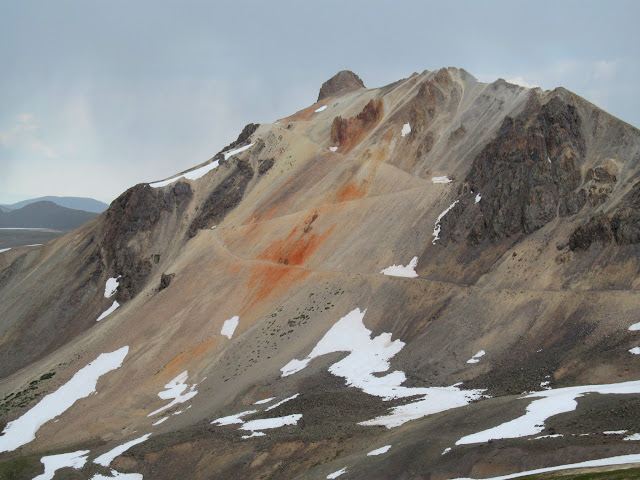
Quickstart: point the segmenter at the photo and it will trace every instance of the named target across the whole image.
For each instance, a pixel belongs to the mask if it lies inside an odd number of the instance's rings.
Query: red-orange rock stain
[[[193,364],[193,362],[201,357],[212,348],[218,339],[215,337],[199,343],[196,347],[189,351],[181,353],[172,359],[162,370],[162,374],[167,376],[173,378],[178,374],[187,369],[188,366]]]
[[[366,194],[368,190],[368,180],[366,180],[361,183],[352,182],[348,184],[341,189],[337,193],[337,201],[341,202],[363,198]]]
[[[276,240],[259,255],[258,259],[272,263],[254,264],[251,268],[251,274],[247,284],[247,294],[243,300],[243,313],[258,303],[262,302],[275,295],[284,293],[294,284],[309,275],[312,271],[297,267],[305,265],[309,259],[333,232],[335,225],[321,234],[314,232],[313,225],[305,231],[305,226],[311,222],[311,218],[303,224],[295,226],[286,237]]]

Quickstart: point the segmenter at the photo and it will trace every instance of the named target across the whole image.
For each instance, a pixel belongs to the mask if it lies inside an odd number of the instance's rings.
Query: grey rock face
[[[364,84],[360,78],[354,73],[347,70],[338,72],[334,77],[324,82],[319,92],[318,101],[320,101],[328,97],[351,90],[359,88],[365,88]]]

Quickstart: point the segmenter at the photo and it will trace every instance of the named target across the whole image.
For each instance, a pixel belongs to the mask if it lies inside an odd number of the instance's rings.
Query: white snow
[[[391,445],[387,445],[367,453],[367,456],[375,456],[383,454],[387,452],[391,447]]]
[[[524,415],[515,419],[486,430],[466,436],[457,441],[455,445],[478,443],[483,443],[493,439],[518,438],[537,434],[543,431],[545,427],[545,421],[552,416],[575,410],[577,406],[576,398],[581,397],[588,393],[613,394],[629,394],[640,393],[640,380],[620,383],[600,385],[592,385],[568,387],[532,393],[520,398],[538,398],[529,404]]]
[[[296,425],[299,419],[302,418],[302,414],[292,414],[283,417],[279,417],[253,420],[246,422],[239,428],[243,430],[256,431],[261,431],[267,429],[279,428],[286,425]]]
[[[91,480],[110,480],[115,478],[122,480],[143,480],[143,475],[135,473],[121,473],[111,469],[111,477],[102,475],[103,474],[97,474],[92,477]]]
[[[615,431],[603,431],[603,434],[608,435],[621,435],[627,433],[627,430],[617,430]]]
[[[5,249],[0,249],[0,253],[1,253],[11,250],[11,248],[3,248]]]
[[[393,265],[382,270],[380,273],[385,275],[392,276],[414,278],[419,276],[415,271],[418,261],[418,257],[414,256],[407,266],[399,265]]]
[[[400,386],[407,379],[403,371],[394,371],[385,375],[374,375],[389,371],[390,366],[389,361],[405,346],[401,340],[392,341],[392,333],[383,333],[371,339],[372,332],[364,326],[363,319],[366,312],[356,308],[336,322],[304,360],[294,359],[281,369],[283,377],[299,372],[307,366],[312,359],[332,352],[346,352],[350,354],[328,368],[331,373],[346,380],[347,385],[361,389],[367,394],[380,397],[386,400],[416,396],[422,397],[412,403],[393,408],[390,414],[360,423],[360,425],[383,425],[389,428],[401,425],[408,421],[434,413],[465,405],[481,396],[481,390],[473,390],[463,391],[456,387],[440,387],[416,388]]]
[[[571,464],[561,465],[552,467],[548,467],[527,471],[496,477],[486,478],[482,480],[507,480],[520,477],[556,471],[579,468],[586,468],[604,466],[640,463],[640,454],[632,454],[593,460]],[[477,479],[465,477],[465,478],[460,477],[452,480],[479,480]]]
[[[447,177],[449,176],[439,176],[437,177],[432,177],[432,183],[437,184],[448,184],[452,182],[453,181]]]
[[[410,133],[411,132],[411,128],[409,123],[405,123],[402,128],[401,135],[403,137]]]
[[[251,144],[244,146],[228,152],[224,153],[225,159],[226,160],[232,156],[236,154],[240,153],[248,149],[254,145],[256,143],[251,143]]]
[[[149,185],[154,188],[163,187],[183,178],[190,180],[196,180],[202,177],[212,170],[219,166],[218,160],[214,161],[195,169],[187,172],[183,174],[172,177],[166,180],[150,183]],[[246,150],[255,144],[253,143],[228,152],[224,153],[225,160],[236,154]]]
[[[257,413],[257,410],[249,410],[237,414],[219,418],[211,422],[211,424],[216,424],[220,426],[224,425],[239,424],[245,423],[241,418],[250,414]]]
[[[337,151],[338,147],[336,146],[332,146],[334,147],[329,147],[329,150],[333,152]]]
[[[451,451],[451,447],[447,447],[442,453],[441,455],[445,455],[446,454],[450,451]]]
[[[24,246],[28,247],[42,246],[44,244],[31,244],[27,245]]]
[[[263,432],[257,431],[255,431],[250,434],[251,435],[244,435],[240,438],[245,439],[247,439],[255,437],[263,436],[267,435]]]
[[[625,441],[640,441],[640,433],[636,433],[628,436],[623,439]]]
[[[342,468],[342,469],[332,473],[327,476],[326,478],[330,480],[337,478],[346,472],[347,468],[347,467]]]
[[[479,203],[482,197],[481,198],[481,194],[477,194],[475,198],[475,204]]]
[[[164,400],[173,399],[170,403],[147,415],[149,417],[172,407],[175,405],[183,403],[194,397],[199,392],[194,388],[198,385],[194,384],[189,387],[185,382],[188,377],[188,371],[184,371],[164,386],[165,390],[158,393],[159,397]],[[186,391],[188,387],[190,389]]]
[[[114,301],[111,307],[110,307],[99,316],[96,320],[98,322],[105,318],[109,315],[119,307],[119,303],[116,301]]]
[[[630,331],[636,331],[640,330],[640,322],[639,322],[632,325],[627,329]]]
[[[258,405],[268,403],[275,399],[277,397],[272,397],[268,398],[254,402],[254,405]]]
[[[636,355],[640,354],[640,347],[633,347],[635,348],[629,349],[629,351],[630,353]]]
[[[108,467],[113,460],[118,456],[122,454],[132,447],[145,441],[149,438],[151,434],[147,434],[118,446],[94,459],[94,463],[107,467]]]
[[[325,105],[315,110],[315,113],[321,112],[325,110],[327,107],[327,105]]]
[[[563,437],[563,435],[561,434],[551,434],[549,435],[545,435],[534,437],[533,439],[539,439],[556,438]]]
[[[12,451],[25,444],[34,440],[36,433],[41,426],[67,410],[78,400],[96,392],[96,385],[99,378],[103,375],[120,367],[130,348],[126,346],[113,352],[101,354],[92,362],[80,370],[66,383],[60,387],[54,392],[45,396],[40,402],[16,420],[9,422],[3,430],[3,434],[0,438],[0,452]]]
[[[550,381],[547,380],[540,383],[540,387],[546,389],[546,390],[550,390],[551,389],[550,385]]]
[[[458,200],[455,200],[448,208],[439,215],[435,223],[433,235],[434,238],[431,243],[435,245],[435,243],[439,238],[439,234],[441,231],[441,227],[440,222],[445,215],[458,203]]]
[[[107,280],[105,287],[104,297],[109,298],[116,293],[117,289],[119,285],[118,278],[121,278],[119,277],[112,277]]]
[[[466,363],[473,364],[478,363],[481,357],[485,355],[486,352],[483,350],[479,350],[474,356],[468,360],[467,361]]]
[[[33,480],[50,480],[54,478],[55,472],[59,469],[67,467],[77,469],[81,469],[85,464],[87,460],[87,454],[91,451],[87,450],[83,450],[74,452],[48,456],[42,457],[41,460],[44,466],[44,473],[33,478]]]
[[[299,396],[299,392],[295,394],[286,398],[267,408],[265,411],[269,411],[276,408],[285,403],[298,397]]]
[[[153,423],[152,426],[156,426],[161,424],[167,420],[168,420],[169,417],[164,417],[159,420]]]
[[[225,321],[221,330],[221,334],[227,336],[230,340],[238,325],[239,317],[235,316]]]

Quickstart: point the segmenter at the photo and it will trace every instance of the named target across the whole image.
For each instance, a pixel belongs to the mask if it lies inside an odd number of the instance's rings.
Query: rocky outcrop
[[[160,221],[163,215],[185,209],[193,194],[189,183],[179,182],[167,189],[155,189],[146,184],[139,184],[126,191],[111,203],[102,226],[103,235],[100,245],[101,254],[109,272],[121,275],[120,284],[116,297],[121,303],[135,296],[144,286],[153,266],[147,247],[149,234]]]
[[[189,227],[188,234],[189,238],[194,237],[200,229],[209,228],[221,222],[229,211],[239,204],[243,197],[246,189],[249,183],[254,177],[254,170],[249,160],[244,159],[236,161],[230,174],[214,189],[201,207],[198,216],[194,219]]]
[[[318,96],[318,102],[325,98],[339,94],[345,93],[354,89],[365,88],[364,84],[360,78],[354,73],[348,70],[344,70],[339,72],[330,79],[323,83]]]
[[[344,119],[340,116],[334,118],[331,130],[331,140],[333,144],[339,146],[343,152],[347,152],[357,145],[364,137],[366,133],[370,131],[379,123],[383,116],[384,104],[382,99],[372,99],[357,116],[348,119]]]
[[[528,234],[540,228],[558,216],[572,215],[578,212],[586,202],[585,193],[578,190],[582,183],[580,168],[586,149],[581,127],[581,120],[575,107],[559,92],[554,92],[547,102],[543,104],[539,93],[533,91],[523,112],[515,118],[506,117],[495,137],[474,160],[470,172],[459,193],[465,196],[460,203],[444,220],[451,232],[460,217],[466,217],[465,222],[473,224],[467,237],[474,243],[487,239],[496,240],[523,233]],[[482,199],[478,204],[473,200],[478,193]]]
[[[569,247],[572,251],[581,252],[589,250],[592,246],[597,244],[603,246],[614,242],[618,245],[629,245],[640,244],[640,182],[638,182],[608,216],[602,215],[591,217],[587,223],[576,228],[572,233],[569,240]],[[606,178],[612,179],[609,173]]]
[[[250,138],[253,134],[259,128],[260,124],[248,123],[243,129],[235,141],[225,147],[212,158],[217,160],[224,159],[224,152],[230,151],[243,145],[249,142]]]

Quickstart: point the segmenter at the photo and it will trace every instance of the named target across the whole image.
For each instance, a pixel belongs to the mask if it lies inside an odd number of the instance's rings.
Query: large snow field
[[[47,396],[19,418],[7,424],[0,439],[0,452],[12,451],[25,444],[34,440],[36,432],[44,424],[67,410],[78,400],[96,392],[96,385],[99,378],[103,375],[120,367],[130,348],[126,346],[110,353],[103,353],[92,362],[77,372],[69,381]]]
[[[366,312],[356,308],[334,324],[304,360],[294,359],[281,368],[283,377],[299,372],[307,366],[311,360],[323,355],[336,352],[349,352],[348,356],[328,367],[331,373],[346,380],[347,385],[361,389],[366,393],[387,400],[417,396],[422,397],[411,403],[393,408],[390,414],[360,423],[362,425],[383,425],[389,428],[401,425],[411,420],[465,405],[482,396],[482,390],[460,390],[457,386],[417,388],[400,386],[406,379],[404,372],[397,370],[385,375],[378,374],[389,371],[390,365],[389,360],[397,354],[405,345],[401,340],[392,340],[390,333],[384,333],[372,338],[372,332],[364,326],[363,319]]]
[[[527,395],[521,398],[532,398],[536,399],[528,405],[525,415],[497,426],[477,433],[466,436],[457,441],[455,445],[482,443],[494,439],[517,438],[538,434],[544,430],[546,420],[555,415],[572,411],[576,409],[577,405],[576,399],[588,393],[611,394],[635,394],[640,393],[640,380],[621,383],[601,385],[592,385],[567,387],[537,392]]]
[[[42,457],[41,460],[44,466],[44,473],[33,478],[33,480],[53,480],[56,470],[63,468],[67,468],[82,469],[87,460],[87,454],[91,451],[87,450],[81,450],[75,452],[53,455]]]

